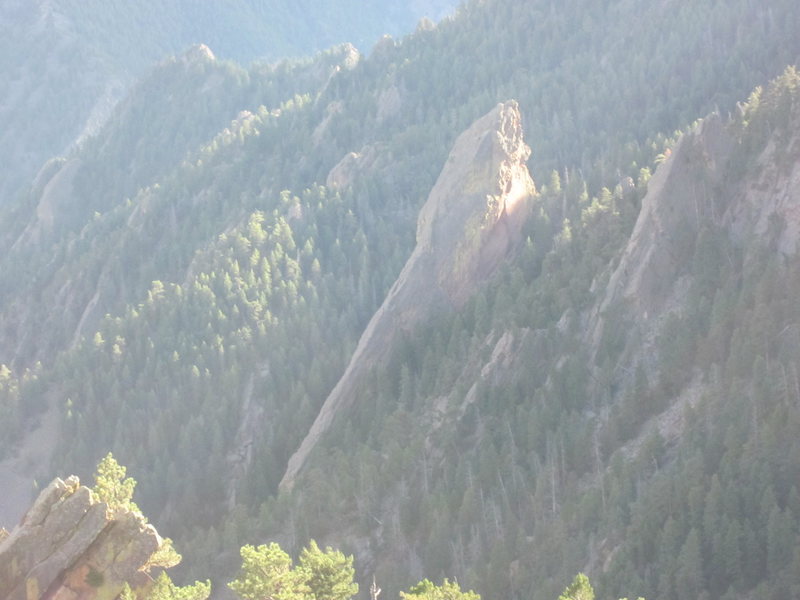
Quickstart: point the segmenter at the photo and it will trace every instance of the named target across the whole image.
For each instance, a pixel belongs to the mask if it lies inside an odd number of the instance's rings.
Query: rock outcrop
[[[366,145],[360,152],[351,152],[344,156],[330,171],[326,179],[326,187],[337,190],[341,190],[351,186],[356,179],[363,173],[372,171],[380,161],[385,149],[375,144]],[[385,158],[380,162],[386,162]]]
[[[681,256],[704,222],[713,216],[713,197],[725,179],[727,162],[735,144],[718,115],[712,115],[679,140],[674,149],[656,171],[648,184],[648,191],[642,202],[642,207],[634,229],[619,262],[610,279],[604,298],[600,304],[593,333],[595,345],[599,342],[603,327],[602,315],[611,306],[621,301],[626,303],[631,319],[642,322],[658,313],[668,297],[686,257]]]
[[[33,191],[38,194],[36,210],[22,233],[13,244],[11,251],[27,244],[37,244],[51,234],[56,224],[57,216],[61,215],[68,211],[71,204],[74,200],[73,182],[82,165],[82,161],[76,158],[67,160],[57,159],[49,161],[40,171],[33,185]]]
[[[758,157],[755,165],[739,187],[736,200],[725,214],[725,222],[734,240],[745,240],[753,236],[760,239],[785,256],[795,256],[800,250],[800,107],[797,107],[792,123],[786,127],[786,131],[772,135]]]
[[[710,115],[681,137],[675,147],[650,180],[634,230],[616,267],[612,273],[605,293],[594,309],[589,330],[590,343],[596,353],[605,327],[605,314],[610,307],[623,305],[627,322],[651,340],[659,329],[659,317],[681,308],[687,286],[686,275],[700,230],[715,229],[747,253],[756,248],[767,248],[784,256],[797,255],[800,242],[800,134],[800,111],[796,110],[784,133],[774,132],[755,150],[742,159],[743,146],[740,137],[755,135],[743,130],[736,121],[725,122],[717,113]]]
[[[530,200],[536,192],[525,163],[531,152],[523,140],[521,117],[516,102],[512,101],[496,107],[459,136],[437,181],[419,215],[415,249],[381,307],[372,318],[362,336],[344,374],[325,402],[311,429],[289,462],[281,484],[281,488],[290,488],[311,451],[337,415],[351,403],[357,386],[368,371],[388,358],[394,342],[401,333],[410,331],[434,315],[462,307],[480,283],[490,277],[520,240],[522,227],[530,211]]]
[[[4,600],[110,600],[117,597],[126,582],[134,589],[146,586],[151,581],[146,571],[149,562],[163,542],[154,528],[147,524],[141,513],[122,510],[111,511],[73,476],[66,480],[56,479],[43,490],[20,524],[7,537],[0,536],[0,597]]]

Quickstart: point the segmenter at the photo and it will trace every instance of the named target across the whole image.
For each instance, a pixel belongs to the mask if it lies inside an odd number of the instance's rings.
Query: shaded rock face
[[[356,179],[363,173],[372,171],[378,163],[384,149],[374,144],[366,145],[360,152],[351,152],[344,156],[331,170],[326,179],[326,187],[337,190],[341,190],[351,186]]]
[[[635,227],[617,266],[611,274],[605,293],[593,310],[589,334],[595,353],[606,326],[604,314],[614,305],[623,305],[628,322],[640,332],[640,337],[653,338],[660,326],[660,317],[682,308],[687,285],[684,276],[699,232],[705,228],[717,229],[742,249],[767,248],[784,256],[796,255],[800,241],[800,132],[800,115],[796,114],[783,141],[778,134],[771,135],[757,156],[749,158],[744,167],[735,160],[739,145],[734,124],[726,123],[716,114],[712,114],[682,136],[667,159],[658,168],[649,183]],[[629,348],[629,354],[636,354],[637,348]]]
[[[416,257],[427,255],[432,259],[436,282],[454,307],[460,308],[471,294],[477,283],[487,278],[505,258],[508,252],[519,240],[522,226],[529,216],[530,208],[528,200],[536,192],[525,163],[531,154],[523,139],[521,120],[516,101],[499,106],[472,126],[458,138],[444,168],[419,216],[417,232],[417,246],[409,263]],[[404,280],[401,274],[398,285]]]
[[[658,169],[650,181],[636,225],[618,266],[612,276],[600,311],[623,298],[639,319],[644,320],[658,312],[686,259],[682,255],[688,239],[692,239],[713,213],[712,198],[725,179],[727,164],[735,144],[718,116],[713,115],[700,123],[694,131],[682,137],[669,157]]]
[[[755,166],[738,188],[737,198],[725,215],[725,222],[734,240],[744,240],[752,236],[762,239],[784,256],[795,256],[800,249],[800,110],[796,109],[795,117],[788,131],[786,140],[779,142],[779,135],[773,135],[758,158]]]
[[[522,227],[530,212],[530,201],[536,190],[525,163],[531,152],[523,140],[521,118],[516,101],[512,101],[496,107],[459,136],[436,183],[419,215],[415,249],[382,305],[372,318],[363,334],[344,374],[325,402],[311,429],[289,462],[281,484],[281,488],[290,488],[311,451],[339,412],[348,407],[359,383],[371,368],[386,360],[398,335],[411,331],[434,315],[460,308],[483,281],[491,276],[520,241]]]
[[[98,501],[74,476],[64,481],[56,479],[43,491],[18,526],[6,537],[0,536],[0,597],[4,600],[111,600],[117,596],[126,582],[136,589],[147,585],[151,580],[145,571],[147,564],[162,542],[155,529],[147,524],[140,513],[121,511],[109,516],[106,504]]]
[[[40,243],[51,234],[59,217],[70,210],[70,206],[74,201],[73,182],[82,165],[81,159],[51,160],[42,168],[35,181],[33,187],[34,191],[38,193],[37,209],[23,232],[11,247],[12,251],[23,245]]]

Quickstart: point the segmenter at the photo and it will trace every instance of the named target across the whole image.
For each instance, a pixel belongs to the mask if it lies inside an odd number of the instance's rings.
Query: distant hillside
[[[587,571],[603,597],[643,596],[658,600],[797,596],[798,498],[797,331],[798,75],[800,17],[793,0],[631,2],[474,0],[437,26],[424,22],[412,36],[382,40],[367,57],[346,44],[304,60],[244,67],[197,46],[163,62],[135,84],[102,127],[79,147],[51,161],[0,217],[0,364],[0,476],[16,483],[8,496],[24,506],[32,472],[39,482],[60,471],[86,475],[111,450],[141,483],[137,502],[186,554],[182,574],[223,580],[236,570],[240,545],[275,540],[295,552],[311,537],[354,553],[359,573],[376,574],[385,590],[404,589],[422,577],[453,577],[490,598],[554,599],[576,572]]]
[[[454,8],[455,0],[436,0],[348,2],[231,0],[199,3],[186,0],[149,0],[142,2],[113,2],[73,0],[10,0],[0,5],[0,155],[3,159],[0,174],[0,204],[6,204],[50,157],[64,152],[77,141],[99,130],[115,103],[127,93],[129,86],[155,63],[194,44],[207,44],[222,59],[232,59],[246,64],[257,59],[274,61],[288,57],[302,57],[347,41],[366,51],[384,34],[398,35],[412,30],[420,16],[442,17]]]

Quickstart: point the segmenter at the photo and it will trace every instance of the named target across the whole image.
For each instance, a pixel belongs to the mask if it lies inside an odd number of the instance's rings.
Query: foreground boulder
[[[77,477],[73,476],[65,480],[56,479],[43,490],[20,524],[4,538],[0,534],[0,597],[4,600],[112,600],[118,596],[126,582],[134,589],[146,586],[152,581],[147,573],[152,557],[162,545],[162,538],[139,512],[120,509],[109,511],[106,503],[99,501],[89,488],[81,486]]]

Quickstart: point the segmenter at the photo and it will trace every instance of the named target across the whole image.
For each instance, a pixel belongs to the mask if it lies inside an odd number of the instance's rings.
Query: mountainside
[[[459,136],[433,189],[419,215],[415,248],[383,303],[370,321],[360,339],[347,368],[321,408],[310,430],[289,460],[280,485],[290,487],[309,454],[337,415],[348,408],[369,371],[383,364],[400,338],[415,331],[419,326],[450,311],[461,308],[482,282],[490,278],[521,240],[521,229],[530,212],[530,202],[535,190],[525,163],[531,152],[523,140],[520,114],[517,105],[512,102],[497,107]]]
[[[351,403],[296,481],[290,501],[269,505],[267,532],[294,515],[314,515],[310,523],[294,524],[296,534],[346,535],[369,559],[365,566],[390,580],[400,562],[413,578],[424,572],[454,573],[497,594],[553,598],[570,573],[587,569],[607,596],[638,595],[661,598],[762,596],[797,589],[795,543],[798,533],[796,475],[800,448],[794,438],[798,421],[795,332],[797,315],[790,300],[798,283],[795,239],[800,132],[800,79],[793,69],[762,94],[755,94],[730,123],[714,114],[683,136],[649,181],[635,226],[625,226],[623,208],[638,192],[623,189],[591,202],[576,200],[567,223],[537,268],[534,248],[512,263],[495,287],[458,316],[417,334]],[[560,213],[562,191],[545,190],[537,202],[548,216]]]
[[[0,223],[0,478],[10,490],[0,501],[0,519],[9,526],[21,516],[39,482],[60,471],[86,474],[111,450],[141,482],[137,502],[186,554],[181,576],[213,577],[219,594],[238,566],[240,545],[276,540],[295,553],[311,538],[352,551],[362,580],[374,574],[390,594],[424,578],[454,578],[490,598],[554,599],[579,570],[589,573],[601,597],[694,598],[792,597],[800,591],[799,401],[797,315],[800,154],[800,78],[791,64],[800,58],[799,16],[793,1],[568,2],[485,0],[466,3],[454,17],[396,41],[384,38],[366,58],[348,43],[305,60],[241,67],[198,45],[162,63],[134,86],[94,136],[43,165],[26,192],[2,208]]]
[[[350,42],[367,51],[383,35],[410,32],[421,17],[441,18],[455,6],[450,0],[417,0],[405,2],[303,2],[236,0],[199,4],[182,0],[152,0],[125,4],[78,0],[9,0],[0,7],[0,146],[4,169],[0,173],[0,206],[6,205],[26,186],[44,161],[54,155],[63,153],[99,131],[134,82],[160,60],[203,42],[223,58],[248,63],[256,59],[274,61],[288,57],[307,56],[336,44]]]

